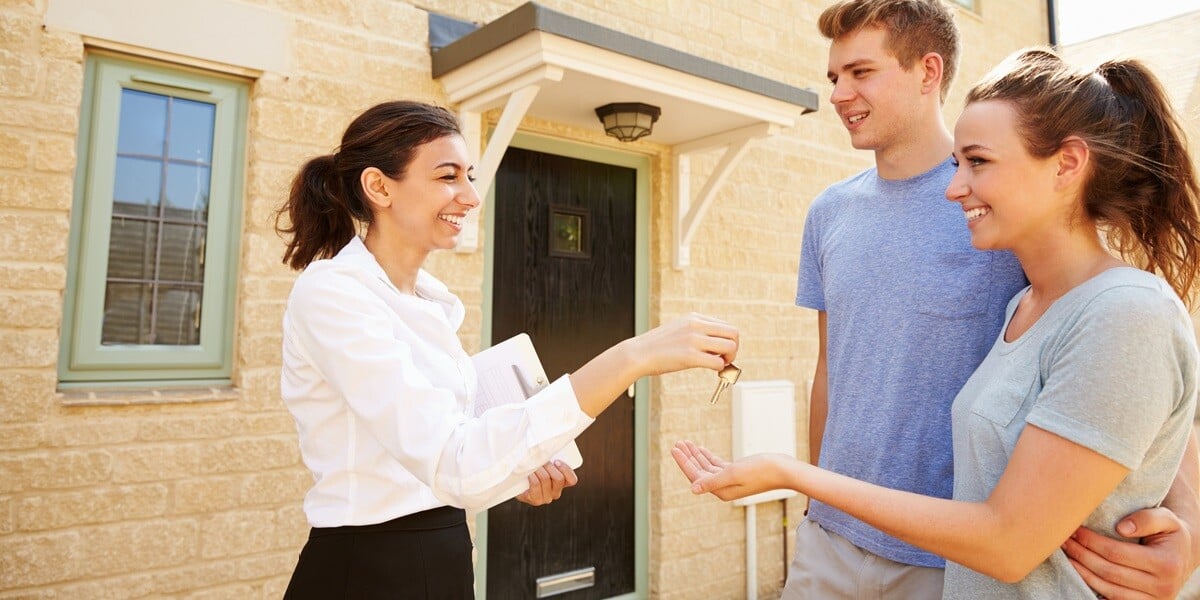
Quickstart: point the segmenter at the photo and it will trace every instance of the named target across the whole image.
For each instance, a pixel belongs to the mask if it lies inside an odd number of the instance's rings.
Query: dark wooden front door
[[[529,334],[551,380],[574,370],[605,349],[635,333],[636,173],[634,169],[509,147],[496,175],[494,209],[492,340],[498,342],[523,331]],[[578,485],[565,491],[560,501],[536,508],[512,500],[491,509],[488,515],[486,594],[489,600],[535,598],[536,579],[594,566],[595,586],[554,596],[562,600],[605,598],[634,591],[634,400],[623,393],[577,441],[583,460]]]

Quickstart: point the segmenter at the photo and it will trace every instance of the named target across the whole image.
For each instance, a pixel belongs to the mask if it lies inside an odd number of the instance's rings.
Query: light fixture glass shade
[[[624,142],[634,141],[651,133],[653,125],[661,115],[661,108],[643,103],[611,103],[594,109],[602,124],[606,133]]]

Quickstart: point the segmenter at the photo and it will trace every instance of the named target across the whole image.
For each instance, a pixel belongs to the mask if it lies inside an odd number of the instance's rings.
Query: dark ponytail
[[[1050,49],[1030,49],[1012,56],[969,91],[967,103],[995,99],[1009,103],[1016,109],[1019,132],[1031,154],[1042,159],[1053,155],[1069,136],[1079,136],[1088,146],[1092,163],[1082,189],[1084,214],[1104,229],[1110,247],[1127,260],[1147,270],[1159,273],[1185,302],[1191,303],[1200,266],[1200,192],[1182,129],[1157,78],[1142,64],[1134,60],[1109,61],[1090,74],[1069,67]]]
[[[410,101],[396,101],[376,105],[358,116],[346,129],[337,153],[311,159],[302,167],[293,180],[288,200],[276,213],[276,231],[289,239],[283,258],[284,263],[299,271],[315,260],[332,257],[356,234],[359,224],[370,224],[373,218],[360,182],[362,171],[374,166],[393,179],[401,179],[418,146],[449,135],[461,135],[459,124],[453,114],[441,107]],[[282,223],[286,214],[288,223]]]
[[[293,180],[288,202],[277,214],[276,230],[291,237],[282,261],[294,269],[301,270],[315,259],[331,257],[356,234],[356,219],[370,221],[360,202],[355,206],[348,206],[343,184],[337,172],[335,156],[326,155],[312,159],[305,164]],[[286,211],[290,225],[281,225],[280,219]]]

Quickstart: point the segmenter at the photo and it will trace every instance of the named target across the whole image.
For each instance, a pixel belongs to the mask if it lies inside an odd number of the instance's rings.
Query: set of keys
[[[710,401],[710,404],[715,404],[723,392],[728,388],[735,384],[740,376],[741,372],[740,368],[731,363],[719,371],[717,375],[719,380],[715,391]]]

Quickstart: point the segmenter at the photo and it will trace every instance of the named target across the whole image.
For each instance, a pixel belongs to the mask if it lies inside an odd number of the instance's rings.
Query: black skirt
[[[471,555],[472,545],[463,509],[440,507],[373,525],[313,528],[300,556],[284,596],[284,600],[366,600],[401,599],[458,600],[475,598]]]

